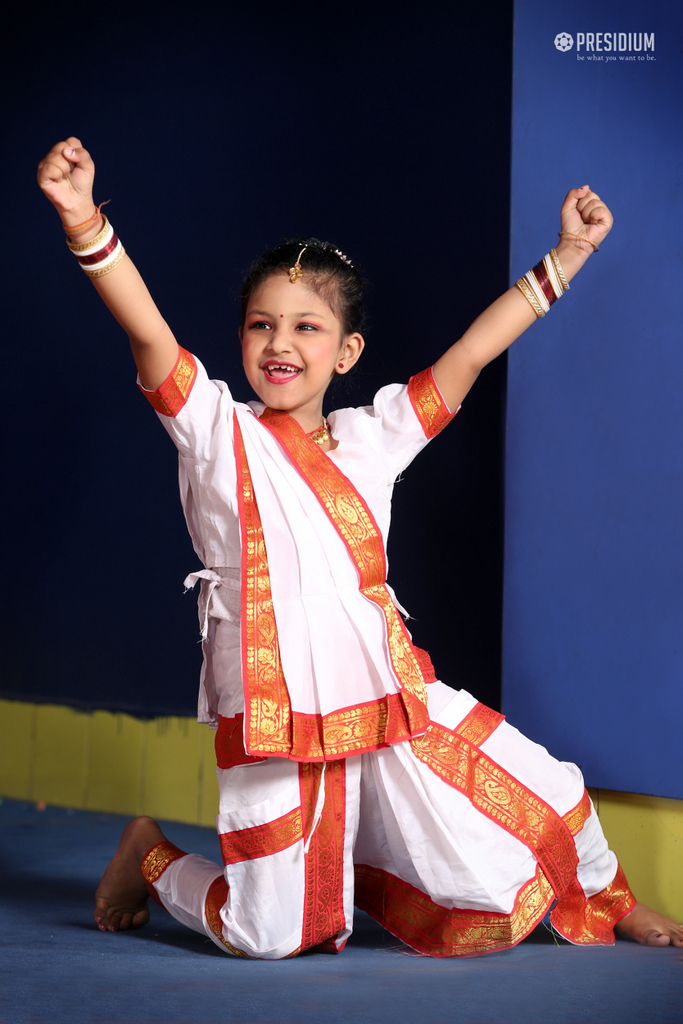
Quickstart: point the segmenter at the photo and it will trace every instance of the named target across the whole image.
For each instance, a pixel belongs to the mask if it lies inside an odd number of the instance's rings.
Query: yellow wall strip
[[[218,803],[213,731],[189,718],[174,717],[140,720],[126,714],[99,711],[86,713],[63,706],[0,700],[0,796],[89,810],[110,812],[134,816],[140,814],[195,824],[213,826]]]

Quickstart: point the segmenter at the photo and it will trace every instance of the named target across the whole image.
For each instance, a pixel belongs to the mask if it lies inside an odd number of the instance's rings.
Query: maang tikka
[[[297,279],[302,278],[303,274],[300,262],[301,257],[307,248],[309,246],[304,246],[300,252],[294,265],[289,270],[290,283],[296,283]]]

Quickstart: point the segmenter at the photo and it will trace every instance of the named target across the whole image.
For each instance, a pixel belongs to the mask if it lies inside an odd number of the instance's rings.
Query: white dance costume
[[[201,364],[182,348],[175,369],[157,392],[145,392],[179,449],[181,498],[194,547],[205,568],[189,575],[188,586],[201,579],[199,611],[204,653],[198,719],[215,726],[220,805],[217,821],[224,867],[164,842],[148,852],[142,867],[150,891],[173,916],[235,955],[272,959],[291,956],[310,947],[337,953],[351,934],[354,903],[419,952],[437,956],[483,953],[517,944],[554,904],[552,923],[575,943],[612,943],[614,926],[636,902],[603,835],[577,766],[557,761],[464,691],[455,691],[436,680],[428,655],[413,645],[386,579],[386,545],[394,480],[451,417],[429,370],[379,391],[372,407],[340,410],[328,418],[338,448],[325,454],[286,413],[233,402],[225,383],[209,380]]]

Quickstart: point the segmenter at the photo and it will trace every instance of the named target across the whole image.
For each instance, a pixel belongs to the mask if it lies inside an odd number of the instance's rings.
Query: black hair
[[[296,262],[302,249],[306,248],[299,260],[303,274],[302,281],[311,288],[327,303],[341,323],[343,336],[362,331],[365,321],[364,301],[368,283],[359,271],[335,245],[312,238],[293,238],[266,252],[251,265],[244,280],[241,293],[241,323],[243,327],[249,301],[253,292],[259,289],[272,274],[284,271],[289,272]]]

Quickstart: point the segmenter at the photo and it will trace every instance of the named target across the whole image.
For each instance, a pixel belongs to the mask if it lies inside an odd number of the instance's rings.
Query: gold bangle
[[[104,236],[109,225],[109,222],[106,215],[102,214],[103,226],[99,233],[87,242],[79,243],[70,242],[67,236],[67,244],[70,250],[75,253],[84,252],[92,248],[95,248]]]
[[[570,232],[565,231],[561,231],[557,233],[559,237],[568,236],[589,243],[593,248],[593,252],[599,251],[599,246],[594,243],[584,236],[580,236]]]
[[[537,318],[544,317],[545,313],[528,284],[522,277],[514,283],[516,286],[527,300],[533,309]]]
[[[552,247],[549,252],[558,277],[565,292],[566,291],[570,290],[570,287],[563,270],[557,251]]]

